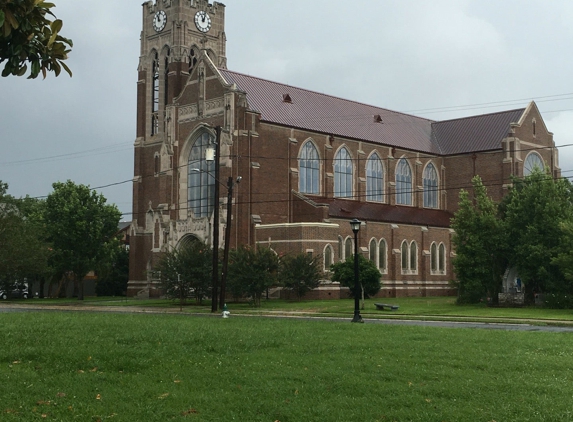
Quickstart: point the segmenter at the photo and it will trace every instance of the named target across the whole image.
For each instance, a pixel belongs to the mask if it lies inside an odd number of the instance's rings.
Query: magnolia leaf
[[[1,28],[4,24],[5,19],[5,15],[3,11],[1,9],[0,11],[0,26]]]
[[[63,23],[62,20],[58,19],[54,21],[53,21],[50,26],[53,33],[53,34],[57,34],[61,29],[63,27]]]

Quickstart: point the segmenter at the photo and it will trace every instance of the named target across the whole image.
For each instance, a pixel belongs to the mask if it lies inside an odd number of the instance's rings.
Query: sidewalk
[[[573,321],[524,319],[501,320],[497,318],[478,317],[474,318],[464,317],[430,316],[418,317],[410,315],[378,314],[373,319],[372,314],[363,313],[364,321],[369,324],[410,325],[449,328],[465,328],[522,331],[565,332],[573,333]],[[133,306],[98,305],[77,303],[61,304],[44,304],[0,302],[0,312],[33,312],[37,311],[48,312],[52,311],[65,312],[81,312],[149,314],[163,314],[182,315],[198,317],[221,318],[221,314],[180,311],[178,307],[168,308]],[[231,318],[247,317],[278,318],[286,318],[304,320],[317,320],[339,322],[349,322],[353,316],[349,313],[348,317],[339,316],[315,315],[303,312],[291,311],[254,310],[231,313]]]

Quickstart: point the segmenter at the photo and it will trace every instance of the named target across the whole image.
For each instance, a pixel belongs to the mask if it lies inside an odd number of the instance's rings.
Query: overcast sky
[[[573,143],[573,1],[565,0],[298,0],[281,1],[256,0],[225,0],[228,68],[235,71],[369,104],[439,120],[525,107],[531,99],[536,101],[548,126],[560,148],[560,164],[565,176],[573,175],[573,147],[564,146]],[[131,220],[132,183],[121,183],[132,179],[135,132],[137,68],[140,50],[141,0],[100,0],[88,3],[76,0],[54,0],[56,16],[64,21],[63,35],[73,39],[74,47],[68,63],[74,73],[74,77],[49,75],[46,79],[0,78],[0,146],[0,180],[9,183],[9,193],[18,196],[43,196],[50,193],[52,182],[70,180],[96,187],[118,184],[98,189],[125,214],[124,220]]]

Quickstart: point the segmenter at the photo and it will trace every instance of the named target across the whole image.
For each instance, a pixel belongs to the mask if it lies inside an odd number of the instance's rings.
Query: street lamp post
[[[358,244],[358,233],[360,229],[361,222],[357,219],[353,219],[350,223],[352,230],[354,234],[354,277],[355,281],[354,286],[354,296],[355,300],[354,307],[354,316],[351,322],[356,323],[360,323],[364,322],[360,314],[359,305],[359,294],[360,290],[359,275],[359,267]]]

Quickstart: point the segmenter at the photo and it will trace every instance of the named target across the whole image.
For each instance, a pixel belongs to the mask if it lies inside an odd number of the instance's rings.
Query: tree
[[[29,80],[35,78],[41,73],[45,79],[47,71],[53,71],[57,77],[63,68],[71,77],[73,73],[64,62],[67,58],[73,44],[72,40],[63,37],[59,33],[64,23],[55,17],[51,10],[56,5],[40,0],[0,0],[0,63],[7,61],[1,76],[5,77],[9,75],[22,76],[28,71],[28,64],[30,68]]]
[[[460,192],[459,208],[452,221],[452,227],[455,231],[453,241],[457,255],[453,261],[458,283],[458,303],[476,303],[488,296],[496,302],[502,285],[502,276],[507,266],[507,253],[505,229],[503,222],[498,216],[497,206],[488,195],[480,177],[476,176],[472,180],[474,194],[472,199],[466,189]]]
[[[279,263],[277,255],[270,248],[259,247],[256,249],[244,246],[230,252],[228,271],[228,283],[230,291],[236,296],[241,295],[253,297],[255,306],[260,306],[262,295],[267,289],[275,284],[277,280],[277,274]]]
[[[535,293],[549,292],[556,293],[565,293],[567,285],[563,283],[564,277],[557,262],[553,260],[563,253],[570,252],[562,250],[564,233],[562,224],[573,221],[573,187],[567,179],[553,179],[550,174],[540,171],[535,171],[523,180],[514,180],[514,185],[510,192],[504,200],[502,208],[507,228],[511,264],[515,265],[525,285],[526,302],[533,303]]]
[[[567,283],[563,283],[564,290],[569,293],[573,292],[573,221],[567,221],[561,222],[560,226],[562,230],[562,234],[560,242],[560,249],[556,257],[552,258],[552,263],[558,266],[562,273]]]
[[[39,215],[44,202],[29,198],[17,199],[7,194],[7,185],[0,181],[0,289],[11,291],[17,282],[21,282],[25,279],[42,281],[47,275],[48,269],[48,259],[50,248],[45,239]]]
[[[194,296],[200,304],[205,296],[207,297],[211,286],[212,274],[212,249],[202,242],[196,241],[185,245],[178,249],[168,252],[163,255],[155,269],[158,273],[159,271],[162,288],[167,296],[173,299],[179,299],[181,307],[185,304],[186,300]]]
[[[319,286],[321,280],[325,275],[322,270],[322,261],[319,256],[315,256],[305,253],[300,253],[293,255],[287,255],[281,258],[279,269],[279,281],[285,288],[293,291],[299,300],[308,292]]]
[[[376,266],[376,264],[360,255],[358,255],[359,261],[359,283],[361,288],[360,292],[362,301],[362,309],[364,309],[364,298],[374,297],[380,291],[381,287],[380,283],[382,275]],[[350,296],[354,298],[356,293],[355,291],[354,254],[344,261],[338,262],[331,266],[332,276],[332,280],[341,283],[341,285],[350,289]]]
[[[114,242],[114,238],[117,234],[119,221],[121,214],[115,205],[108,205],[104,196],[92,190],[88,186],[76,184],[69,180],[65,183],[58,182],[53,184],[54,191],[47,197],[44,218],[45,225],[49,240],[53,246],[53,253],[51,261],[55,268],[60,274],[71,275],[74,281],[78,283],[78,300],[84,300],[83,280],[90,270],[94,270],[104,257],[110,242]]]
[[[99,296],[125,296],[129,277],[129,252],[121,243],[118,238],[114,241],[109,243],[107,251],[101,261],[96,267],[95,272],[97,276],[96,293]]]

